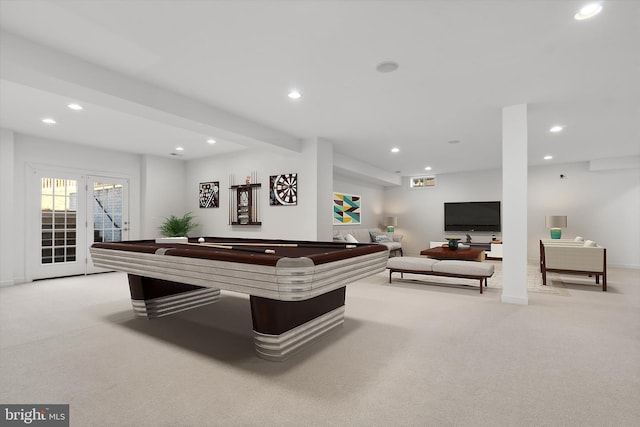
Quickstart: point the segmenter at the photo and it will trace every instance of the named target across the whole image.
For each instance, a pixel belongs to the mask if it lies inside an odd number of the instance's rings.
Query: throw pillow
[[[378,243],[389,242],[391,241],[388,236],[387,236],[383,234],[379,234],[375,236],[374,241],[374,242]]]
[[[342,242],[346,242],[346,237],[339,232],[335,232],[333,236],[333,241]]]
[[[351,234],[347,234],[345,237],[346,242],[351,243],[358,243],[357,239],[354,238]]]
[[[377,240],[376,241],[377,236],[382,235],[383,233],[375,231],[371,231],[369,232],[370,236],[372,242],[376,242]]]
[[[580,236],[576,236],[574,240],[576,242],[584,242],[584,238]]]
[[[587,240],[584,242],[584,246],[587,247],[597,247],[597,243],[591,240]]]

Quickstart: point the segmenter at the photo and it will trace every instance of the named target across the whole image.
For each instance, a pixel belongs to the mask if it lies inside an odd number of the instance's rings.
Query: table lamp
[[[385,225],[387,229],[387,232],[393,233],[395,228],[396,225],[397,227],[397,217],[395,216],[385,217]]]
[[[567,228],[567,216],[546,216],[545,221],[546,227],[550,229],[550,235],[551,239],[561,239],[561,228]]]

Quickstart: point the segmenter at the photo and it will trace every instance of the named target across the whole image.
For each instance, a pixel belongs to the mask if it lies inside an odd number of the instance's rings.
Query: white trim
[[[528,297],[521,297],[505,295],[503,294],[501,297],[501,302],[506,303],[516,304],[523,305],[528,305]]]

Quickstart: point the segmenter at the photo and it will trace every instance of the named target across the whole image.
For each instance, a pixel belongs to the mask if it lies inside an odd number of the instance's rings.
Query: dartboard
[[[271,178],[271,195],[270,199],[272,205],[297,205],[297,173],[292,174],[285,174],[273,176]]]

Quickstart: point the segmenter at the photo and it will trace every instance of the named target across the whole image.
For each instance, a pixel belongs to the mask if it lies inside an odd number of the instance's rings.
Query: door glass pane
[[[41,245],[42,249],[41,262],[45,264],[75,262],[76,241],[75,236],[77,228],[77,181],[54,178],[41,178]]]
[[[94,242],[114,242],[121,241],[121,232],[123,225],[123,186],[119,184],[99,182],[95,182],[93,190],[93,211],[94,233]]]

